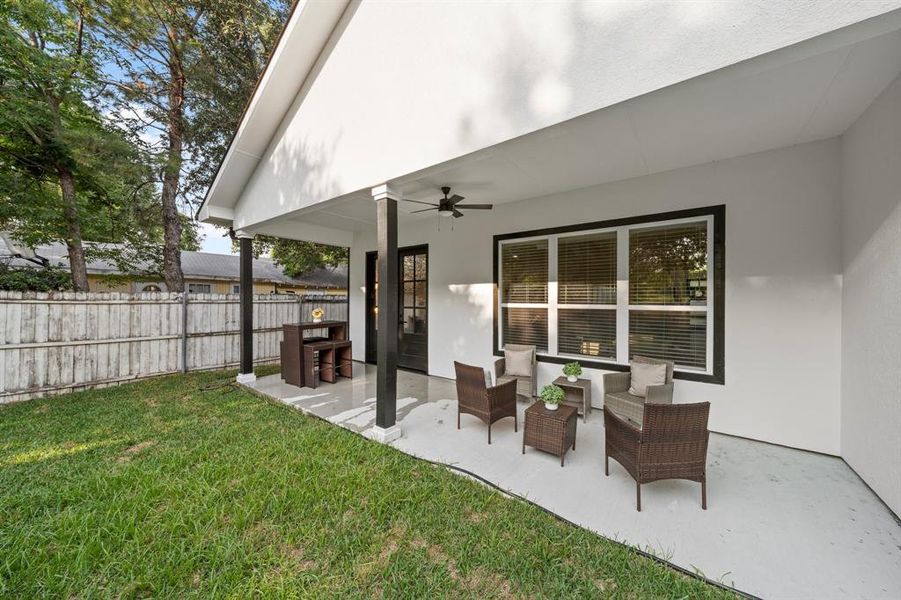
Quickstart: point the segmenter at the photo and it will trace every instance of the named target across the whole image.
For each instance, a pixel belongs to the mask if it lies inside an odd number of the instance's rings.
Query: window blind
[[[544,308],[520,308],[508,307],[502,309],[503,339],[503,344],[518,344],[535,345],[538,351],[546,352],[548,348],[548,310]]]
[[[561,237],[558,242],[558,300],[560,304],[616,304],[617,273],[616,232],[606,232],[585,235]]]
[[[657,311],[631,310],[629,316],[629,353],[630,359],[637,355],[646,357],[671,360],[678,366],[701,369],[706,368],[707,332],[707,315],[703,312],[675,311]]]
[[[548,303],[548,239],[506,244],[502,245],[502,303]]]
[[[707,304],[707,224],[705,220],[693,223],[683,223],[663,226],[634,229],[629,232],[629,305],[674,305]]]
[[[559,353],[596,357],[610,359],[616,359],[616,309],[566,309],[560,308],[558,312],[558,339]]]

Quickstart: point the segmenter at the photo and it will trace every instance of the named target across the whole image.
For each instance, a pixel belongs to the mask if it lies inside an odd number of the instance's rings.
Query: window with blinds
[[[629,357],[639,356],[671,360],[678,366],[703,370],[706,366],[707,314],[691,312],[630,310],[629,319]]]
[[[539,352],[548,352],[548,310],[544,308],[527,308],[507,307],[502,309],[503,331],[504,344],[516,344],[535,345]]]
[[[565,309],[561,308],[558,312],[558,350],[560,354],[568,354],[616,360],[616,309]]]
[[[617,233],[612,231],[577,235],[562,236],[557,239],[557,272],[559,309],[557,313],[558,353],[616,360],[617,245]]]
[[[540,352],[548,352],[548,321],[549,239],[539,239],[523,242],[517,242],[504,245],[501,253],[502,291],[502,336],[505,343],[535,345]]]
[[[631,229],[629,233],[629,359],[636,355],[671,360],[679,367],[705,370],[707,365],[708,221],[680,223]],[[665,308],[668,310],[645,310],[650,308]]]
[[[560,304],[616,304],[617,270],[617,238],[616,231],[584,235],[561,237],[558,241],[558,291]]]
[[[507,303],[547,303],[548,297],[548,239],[507,244],[503,246],[501,267],[503,275],[502,284],[502,302]]]
[[[707,288],[707,221],[634,229],[629,232],[629,305],[675,305],[706,304]]]
[[[713,281],[722,282],[722,260],[717,260],[717,280],[713,272],[713,226],[722,227],[722,206],[701,214],[696,210],[679,219],[613,224],[605,229],[603,222],[583,231],[549,232],[541,237],[530,231],[528,240],[521,241],[514,236],[498,236],[498,336],[500,343],[535,344],[540,354],[565,359],[572,357],[624,365],[636,355],[673,360],[678,371],[696,373],[691,377],[715,375],[714,381],[722,382],[722,348],[713,348],[715,326],[722,341],[722,320],[713,321]],[[715,355],[718,359],[717,376],[714,372]]]

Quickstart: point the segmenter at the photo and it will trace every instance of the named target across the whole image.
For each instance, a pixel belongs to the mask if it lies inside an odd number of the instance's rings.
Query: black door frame
[[[365,362],[369,364],[377,364],[377,338],[375,326],[375,317],[372,310],[376,302],[375,281],[378,253],[377,251],[366,251],[364,260],[365,308]],[[426,254],[427,274],[425,279],[426,293],[426,321],[425,325],[426,347],[425,361],[426,369],[421,371],[398,366],[399,369],[428,373],[428,346],[430,311],[429,290],[429,279],[431,268],[428,243],[398,248],[398,263],[399,275],[402,271],[402,261],[405,254]],[[398,297],[403,298],[402,277],[398,277]]]

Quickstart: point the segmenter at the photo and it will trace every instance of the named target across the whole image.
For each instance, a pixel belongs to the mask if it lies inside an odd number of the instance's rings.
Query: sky
[[[204,252],[223,254],[234,254],[230,238],[226,234],[226,230],[210,224],[202,223],[198,223],[198,229],[203,237],[200,250]]]

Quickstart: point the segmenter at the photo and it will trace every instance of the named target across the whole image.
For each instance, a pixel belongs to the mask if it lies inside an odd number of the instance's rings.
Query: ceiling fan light
[[[447,210],[439,209],[437,213],[439,216],[444,217],[449,217],[453,215],[453,210]]]

